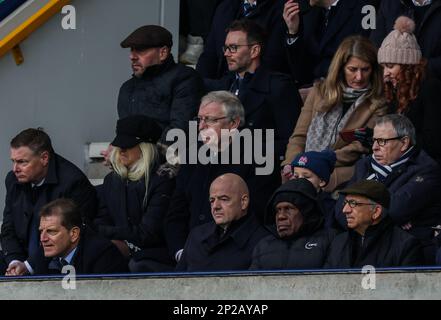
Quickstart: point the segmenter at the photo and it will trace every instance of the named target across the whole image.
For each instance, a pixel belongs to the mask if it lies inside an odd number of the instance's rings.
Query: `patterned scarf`
[[[384,182],[387,178],[394,170],[396,168],[405,163],[409,160],[412,155],[414,147],[413,146],[405,152],[398,160],[390,165],[383,165],[377,162],[374,155],[372,155],[371,160],[371,166],[374,171],[368,178],[367,176],[367,180],[375,180],[384,183]]]
[[[347,87],[343,87],[343,104],[349,103],[352,104],[361,96],[370,90],[370,86],[366,87],[368,88],[362,89],[355,89]]]
[[[307,132],[307,137],[305,149],[305,152],[312,151],[320,151],[331,148],[337,140],[339,132],[344,129],[348,120],[354,111],[365,99],[366,94],[370,88],[368,88],[361,90],[357,90],[350,88],[343,88],[343,101],[335,106],[327,112],[321,112],[316,114],[312,120]],[[343,103],[349,102],[353,101],[351,106],[345,114],[343,114]]]

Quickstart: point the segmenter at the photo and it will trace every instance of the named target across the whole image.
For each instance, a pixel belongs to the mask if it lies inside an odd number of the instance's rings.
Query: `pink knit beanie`
[[[378,63],[407,64],[419,64],[422,57],[421,50],[413,33],[415,29],[415,22],[411,19],[405,16],[400,16],[395,22],[394,29],[384,40],[378,52]]]

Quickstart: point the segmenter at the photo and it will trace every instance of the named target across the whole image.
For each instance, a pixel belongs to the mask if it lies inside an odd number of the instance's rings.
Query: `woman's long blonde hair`
[[[143,204],[144,209],[147,204],[147,198],[149,181],[152,170],[159,156],[159,152],[155,144],[143,142],[137,145],[141,151],[141,156],[139,160],[129,169],[121,163],[120,156],[120,147],[113,147],[110,156],[110,161],[115,172],[123,179],[127,179],[131,181],[138,181],[144,177],[146,190],[144,197]]]
[[[324,98],[323,111],[329,111],[343,100],[343,89],[345,85],[344,67],[352,57],[362,60],[370,64],[372,71],[370,79],[370,90],[366,97],[375,106],[383,104],[382,92],[383,88],[382,74],[382,70],[377,60],[377,49],[370,40],[362,36],[350,36],[343,41],[338,48],[331,62],[326,79],[319,85],[320,94]]]

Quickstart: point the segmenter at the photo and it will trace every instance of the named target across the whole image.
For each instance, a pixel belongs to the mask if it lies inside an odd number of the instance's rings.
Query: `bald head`
[[[239,219],[247,214],[249,203],[249,191],[247,185],[243,179],[239,175],[229,173],[218,177],[212,183],[210,187],[210,200],[212,216],[217,225],[225,228],[228,227],[231,222]]]

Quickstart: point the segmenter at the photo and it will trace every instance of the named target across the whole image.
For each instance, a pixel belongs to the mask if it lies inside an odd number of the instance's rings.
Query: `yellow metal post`
[[[21,65],[24,61],[24,59],[22,51],[19,45],[16,45],[16,46],[12,48],[12,54],[14,58],[15,62],[17,66]]]

